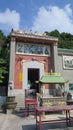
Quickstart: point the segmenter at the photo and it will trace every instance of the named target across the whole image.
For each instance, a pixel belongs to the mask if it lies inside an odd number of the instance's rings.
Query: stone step
[[[15,100],[17,103],[16,109],[19,109],[23,107],[24,109],[25,105],[24,100],[24,95],[23,94],[21,95],[17,95]]]

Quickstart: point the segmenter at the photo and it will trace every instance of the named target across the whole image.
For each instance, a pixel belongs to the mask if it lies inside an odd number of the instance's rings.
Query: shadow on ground
[[[25,122],[26,122],[25,125],[22,126],[22,130],[41,130],[39,129],[39,126],[37,127],[37,129],[36,129],[36,121],[35,122],[33,121],[34,119],[33,117],[35,116],[30,114],[28,117],[24,117],[24,112],[21,112],[21,113],[20,112],[15,114],[16,115],[22,118],[25,118]],[[67,126],[67,124],[66,123],[56,123],[55,124],[53,123],[53,124],[44,124],[44,125],[42,125],[42,130],[73,130],[73,122],[71,122],[71,125]],[[34,123],[33,123],[34,122]]]
[[[22,130],[36,130],[36,125],[34,124],[30,125],[26,125],[22,126]]]
[[[57,123],[59,124],[55,123],[57,124],[46,124],[42,126],[42,130],[73,130],[72,124],[70,127],[66,127],[68,126],[64,123]],[[22,126],[22,130],[36,130],[36,125],[34,124],[30,125],[26,125]],[[38,125],[37,130],[40,130]]]

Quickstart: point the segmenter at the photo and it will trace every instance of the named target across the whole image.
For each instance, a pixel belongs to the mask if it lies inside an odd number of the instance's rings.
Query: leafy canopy
[[[9,41],[9,36],[6,37],[0,29],[0,84],[6,84],[8,82],[8,78],[9,64],[9,45],[8,47]]]
[[[59,39],[58,47],[61,48],[73,49],[73,35],[72,34],[63,32],[61,33],[57,30],[56,30],[49,32],[45,32],[48,36],[52,36],[60,38]]]

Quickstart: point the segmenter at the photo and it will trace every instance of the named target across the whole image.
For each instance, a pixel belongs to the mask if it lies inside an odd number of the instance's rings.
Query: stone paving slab
[[[33,116],[31,114],[30,116],[25,118],[23,115],[24,114],[19,115],[9,114],[10,115],[6,114],[0,113],[0,130],[36,130],[36,122]],[[43,128],[42,130],[73,130],[73,121],[71,124],[71,127],[67,127],[66,124],[66,123],[51,124],[49,124],[43,125],[42,129]],[[39,126],[38,129],[39,130]]]

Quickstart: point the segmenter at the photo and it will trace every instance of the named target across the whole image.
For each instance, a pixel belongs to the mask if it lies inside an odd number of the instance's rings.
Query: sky
[[[8,34],[10,33],[12,28],[15,30],[25,30],[29,31],[32,30],[32,32],[36,32],[35,31],[43,33],[46,31],[50,32],[56,29],[60,32],[60,33],[65,32],[73,34],[73,0],[0,0],[0,30],[2,30],[4,34]]]

